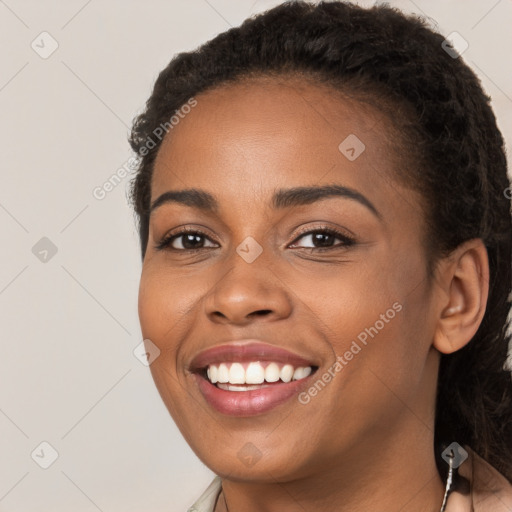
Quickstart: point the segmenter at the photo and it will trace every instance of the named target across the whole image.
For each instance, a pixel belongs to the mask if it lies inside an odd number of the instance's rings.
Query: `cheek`
[[[153,265],[145,263],[140,279],[138,299],[138,312],[143,338],[151,340],[160,350],[160,355],[153,361],[149,367],[155,384],[162,399],[174,419],[179,427],[186,412],[183,408],[182,396],[187,394],[186,389],[187,384],[178,370],[179,362],[178,356],[181,342],[186,336],[189,326],[187,320],[191,302],[196,302],[192,286],[186,286],[168,272]]]
[[[159,333],[165,328],[164,317],[165,319],[164,305],[167,304],[172,307],[172,303],[168,303],[172,296],[169,295],[155,273],[143,269],[139,285],[138,304],[138,311],[141,328],[144,338],[148,338],[155,342],[160,338]]]
[[[394,390],[405,396],[421,378],[421,374],[429,347],[428,329],[424,329],[425,309],[428,299],[423,261],[420,252],[414,253],[407,251],[407,258],[373,258],[346,271],[341,269],[336,279],[317,281],[316,295],[309,292],[308,303],[316,305],[314,311],[319,319],[319,323],[339,362],[338,373],[344,375],[339,384],[353,391],[357,388],[357,394],[369,403],[382,400]]]
[[[187,281],[186,285],[178,278],[167,271],[163,271],[153,266],[149,265],[143,268],[140,281],[138,299],[138,313],[143,336],[152,340],[164,353],[175,352],[177,345],[187,328],[187,319],[200,299],[200,290],[196,290],[192,282]]]

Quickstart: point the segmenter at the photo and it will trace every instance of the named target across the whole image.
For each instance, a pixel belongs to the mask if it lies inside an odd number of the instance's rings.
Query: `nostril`
[[[271,310],[259,310],[250,314],[249,316],[253,315],[257,316],[261,316],[266,315],[272,312]]]

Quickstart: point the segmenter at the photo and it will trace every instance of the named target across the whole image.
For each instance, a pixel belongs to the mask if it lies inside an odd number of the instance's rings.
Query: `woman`
[[[475,75],[446,41],[419,20],[382,5],[367,9],[341,2],[287,2],[222,34],[192,52],[178,54],[160,74],[144,111],[134,123],[130,144],[141,158],[131,193],[139,223],[143,263],[139,297],[139,315],[145,342],[161,351],[150,367],[159,392],[182,434],[200,459],[218,476],[190,510],[224,512],[281,511],[512,511],[512,386],[510,370],[505,367],[509,337],[505,332],[510,304],[512,227],[503,141],[489,103]]]

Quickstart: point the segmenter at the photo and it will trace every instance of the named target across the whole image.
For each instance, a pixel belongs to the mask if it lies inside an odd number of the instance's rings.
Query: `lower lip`
[[[264,413],[271,410],[287,401],[307,387],[310,379],[314,373],[308,377],[288,383],[273,384],[264,388],[246,391],[230,391],[221,389],[211,383],[199,374],[194,374],[200,390],[207,402],[215,409],[221,413],[233,416],[251,416]]]

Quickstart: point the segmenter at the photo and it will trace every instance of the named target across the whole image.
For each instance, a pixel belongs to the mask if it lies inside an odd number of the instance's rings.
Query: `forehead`
[[[307,185],[315,185],[334,182],[364,190],[367,195],[377,194],[390,184],[397,162],[390,121],[373,107],[337,93],[332,88],[296,78],[253,79],[238,83],[224,85],[195,96],[197,104],[165,137],[156,159],[152,183],[152,199],[170,189],[207,188],[228,198],[230,192],[236,195],[272,192],[277,188]]]

